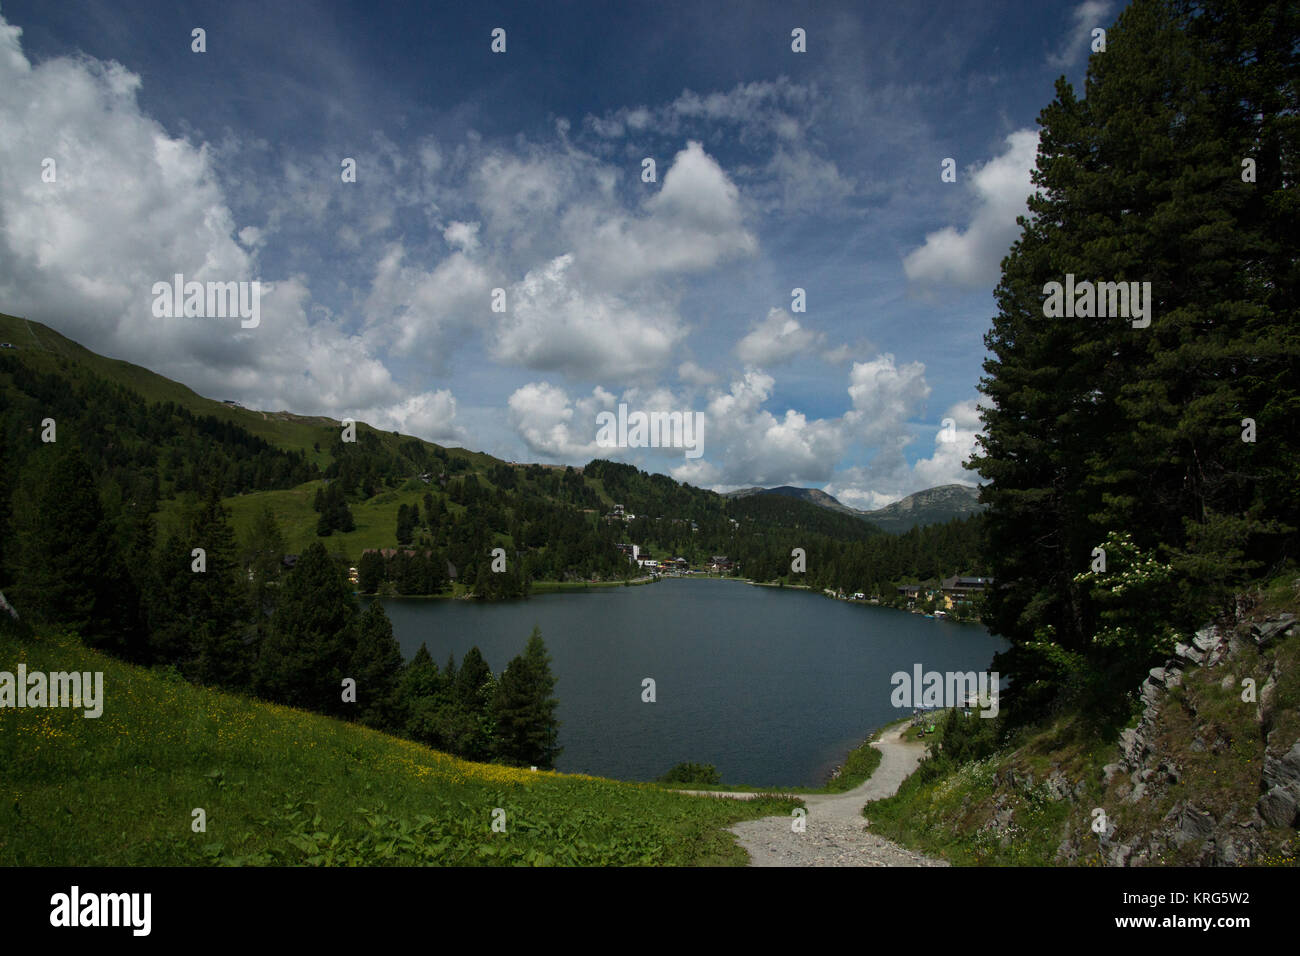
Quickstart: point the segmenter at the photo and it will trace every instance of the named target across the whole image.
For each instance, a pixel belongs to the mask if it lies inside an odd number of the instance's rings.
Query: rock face
[[[1276,758],[1266,755],[1262,777],[1268,789],[1259,801],[1258,809],[1262,817],[1273,826],[1297,826],[1300,813],[1300,740],[1298,740],[1282,758]]]
[[[1263,829],[1300,827],[1300,740],[1282,740],[1274,727],[1278,670],[1274,662],[1255,705],[1259,737],[1267,742],[1256,803],[1237,803],[1216,812],[1189,799],[1170,800],[1188,777],[1170,753],[1163,751],[1160,736],[1162,707],[1180,706],[1197,729],[1185,748],[1194,753],[1224,754],[1233,744],[1211,719],[1197,717],[1193,695],[1183,693],[1174,703],[1169,696],[1193,669],[1222,668],[1223,676],[1215,681],[1220,690],[1233,692],[1241,687],[1240,674],[1230,672],[1232,662],[1251,642],[1262,652],[1294,633],[1295,615],[1284,614],[1251,625],[1247,641],[1245,628],[1206,626],[1187,641],[1176,643],[1172,658],[1152,669],[1140,689],[1142,712],[1136,725],[1121,732],[1117,745],[1117,760],[1103,766],[1101,784],[1111,796],[1136,809],[1161,807],[1159,822],[1142,833],[1122,833],[1111,822],[1082,836],[1067,836],[1057,849],[1056,862],[1069,865],[1099,852],[1103,862],[1114,867],[1160,864],[1171,850],[1193,855],[1197,865],[1235,866],[1249,864],[1264,852]],[[1056,779],[1060,771],[1054,771],[1045,788],[1053,799],[1076,797]]]
[[[917,492],[881,509],[862,513],[864,518],[881,529],[894,533],[901,533],[916,527],[939,523],[960,517],[965,517],[982,511],[985,507],[978,502],[978,489],[958,484],[950,484]]]
[[[1280,615],[1277,619],[1253,625],[1251,629],[1253,640],[1262,648],[1267,647],[1273,643],[1275,639],[1289,631],[1295,622],[1295,616],[1290,613]]]

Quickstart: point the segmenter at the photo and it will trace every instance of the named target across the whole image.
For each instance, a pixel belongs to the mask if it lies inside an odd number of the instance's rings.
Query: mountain
[[[903,533],[914,527],[922,527],[972,515],[981,512],[984,507],[978,503],[978,489],[958,484],[948,484],[916,492],[890,505],[871,511],[864,511],[847,506],[822,490],[784,486],[767,489],[756,487],[735,490],[725,495],[730,498],[742,499],[760,495],[777,495],[799,499],[829,510],[861,518],[880,529],[892,533]]]
[[[768,489],[754,487],[735,490],[726,494],[726,497],[741,499],[758,495],[779,495],[799,499],[826,509],[855,516],[861,516],[865,513],[840,503],[835,497],[817,489],[802,488],[791,486],[781,486]]]
[[[977,488],[958,484],[947,484],[917,492],[883,508],[859,513],[867,520],[883,530],[892,533],[903,533],[912,528],[941,523],[957,518],[963,518],[983,511],[985,507],[978,502],[979,492]]]

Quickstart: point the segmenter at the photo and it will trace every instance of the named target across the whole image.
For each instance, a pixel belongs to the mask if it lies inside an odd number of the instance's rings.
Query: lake
[[[629,780],[652,780],[682,760],[714,764],[727,784],[816,786],[873,730],[910,712],[891,706],[891,674],[922,664],[924,670],[982,671],[1007,644],[981,627],[832,599],[809,591],[757,587],[733,580],[669,578],[650,585],[540,595],[511,603],[382,598],[405,656],[409,659],[424,642],[441,668],[453,652],[458,662],[476,644],[495,674],[522,651],[534,625],[538,626],[552,658],[563,748],[555,769]],[[655,680],[656,702],[642,702],[643,678]]]

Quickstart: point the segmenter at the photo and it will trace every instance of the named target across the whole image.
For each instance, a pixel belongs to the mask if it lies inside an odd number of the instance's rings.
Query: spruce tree
[[[193,602],[192,593],[196,583],[190,569],[192,560],[186,538],[173,532],[150,558],[150,571],[146,602],[149,656],[154,663],[173,665],[183,674],[195,656],[193,621],[188,610]]]
[[[523,654],[510,662],[499,678],[492,708],[495,721],[497,758],[506,763],[518,766],[534,765],[550,769],[563,749],[558,746],[558,721],[554,715],[559,702],[552,696],[556,680],[550,670],[550,660],[539,630],[535,626]]]
[[[331,535],[334,531],[349,532],[355,529],[355,521],[347,504],[343,481],[341,477],[330,482],[324,490],[318,489],[316,500],[317,509],[321,515],[317,523],[317,535],[323,537]]]
[[[279,582],[283,572],[283,561],[286,547],[284,536],[271,509],[268,505],[260,511],[255,519],[244,547],[244,563],[250,576],[249,585],[250,614],[256,626],[258,638],[264,637],[269,623],[269,616],[274,608]]]
[[[421,594],[424,586],[424,576],[423,559],[421,555],[400,552],[394,557],[395,566],[394,573],[397,583],[397,589],[400,594]]]
[[[409,682],[420,694],[433,694],[439,690],[441,677],[438,667],[428,650],[426,643],[422,643],[420,648],[413,657],[408,666],[408,671],[403,680]]]
[[[415,522],[411,514],[410,508],[405,504],[401,504],[398,509],[396,531],[396,540],[399,545],[409,545],[412,541]]]
[[[246,600],[247,592],[238,560],[229,512],[220,501],[214,484],[193,521],[188,538],[191,552],[196,548],[203,548],[206,570],[194,573],[192,561],[181,573],[190,574],[194,587],[191,593],[194,602],[187,610],[193,622],[195,655],[190,676],[199,683],[237,689],[247,689],[250,677],[251,651],[248,641],[249,618]]]
[[[63,442],[46,446],[29,457],[12,517],[16,545],[12,562],[16,586],[10,596],[23,613],[33,620],[67,627],[91,642],[136,657],[140,634],[130,617],[138,605],[101,504],[91,469],[80,453]]]
[[[149,645],[153,660],[175,665],[185,677],[198,683],[238,690],[248,689],[253,651],[250,642],[252,627],[245,576],[238,560],[228,512],[221,504],[214,484],[203,502],[185,513],[183,533],[170,535],[161,550],[154,556],[148,597]],[[193,552],[202,548],[202,557]]]
[[[474,645],[466,654],[462,661],[453,691],[455,703],[460,712],[459,721],[463,726],[456,741],[456,752],[470,760],[489,760],[493,753],[494,721],[491,708],[496,686],[495,678],[478,648]]]
[[[353,654],[348,674],[357,681],[357,720],[368,726],[386,730],[399,729],[399,692],[402,676],[403,661],[400,646],[393,635],[392,624],[379,601],[374,599],[361,616],[358,625],[356,648]]]
[[[433,717],[443,693],[445,680],[429,653],[427,645],[423,644],[404,669],[399,684],[400,717],[405,735],[414,740],[433,745],[437,738],[435,721]]]
[[[355,649],[356,604],[345,575],[328,554],[320,542],[311,544],[285,579],[268,634],[262,643],[255,669],[255,690],[261,695],[278,702],[330,714],[345,714],[341,684]]]
[[[384,583],[386,563],[381,553],[375,550],[369,550],[362,554],[358,568],[358,582],[359,588],[363,593],[372,594],[377,593]]]
[[[334,529],[345,533],[355,530],[355,521],[342,488],[338,488],[332,500],[332,525]]]
[[[1083,99],[1061,78],[1055,101],[1044,110],[1030,215],[1004,264],[983,382],[985,432],[972,464],[985,479],[987,549],[997,586],[987,598],[987,621],[1016,646],[999,665],[1016,680],[1017,693],[1041,708],[1065,683],[1080,679],[1104,697],[1134,683],[1167,649],[1166,625],[1189,628],[1225,606],[1249,575],[1294,551],[1300,489],[1294,467],[1297,358],[1295,179],[1298,15],[1295,5],[1136,0],[1107,33],[1107,51],[1091,57]],[[1045,283],[1062,282],[1068,272],[1081,282],[1151,282],[1150,326],[1135,328],[1129,316],[1051,318],[1044,315]],[[1142,567],[1174,569],[1176,584],[1159,588],[1114,588],[1090,570],[1094,550],[1122,539],[1120,559],[1141,555]],[[1241,441],[1246,417],[1269,436],[1253,443]],[[1243,159],[1256,161],[1256,181],[1243,176]]]

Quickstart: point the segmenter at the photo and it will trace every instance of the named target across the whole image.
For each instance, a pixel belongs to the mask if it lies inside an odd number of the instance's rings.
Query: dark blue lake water
[[[715,764],[725,782],[770,786],[820,785],[848,751],[876,728],[910,712],[891,706],[891,674],[921,665],[926,670],[985,670],[1005,643],[977,625],[952,623],[897,611],[836,601],[810,592],[756,587],[735,581],[667,579],[651,585],[545,595],[512,602],[382,599],[407,658],[424,642],[441,668],[451,652],[458,661],[476,644],[495,673],[522,650],[534,625],[538,625],[553,660],[563,753],[556,769],[631,780],[651,780],[684,760]],[[642,702],[642,680],[656,681],[656,703]]]

